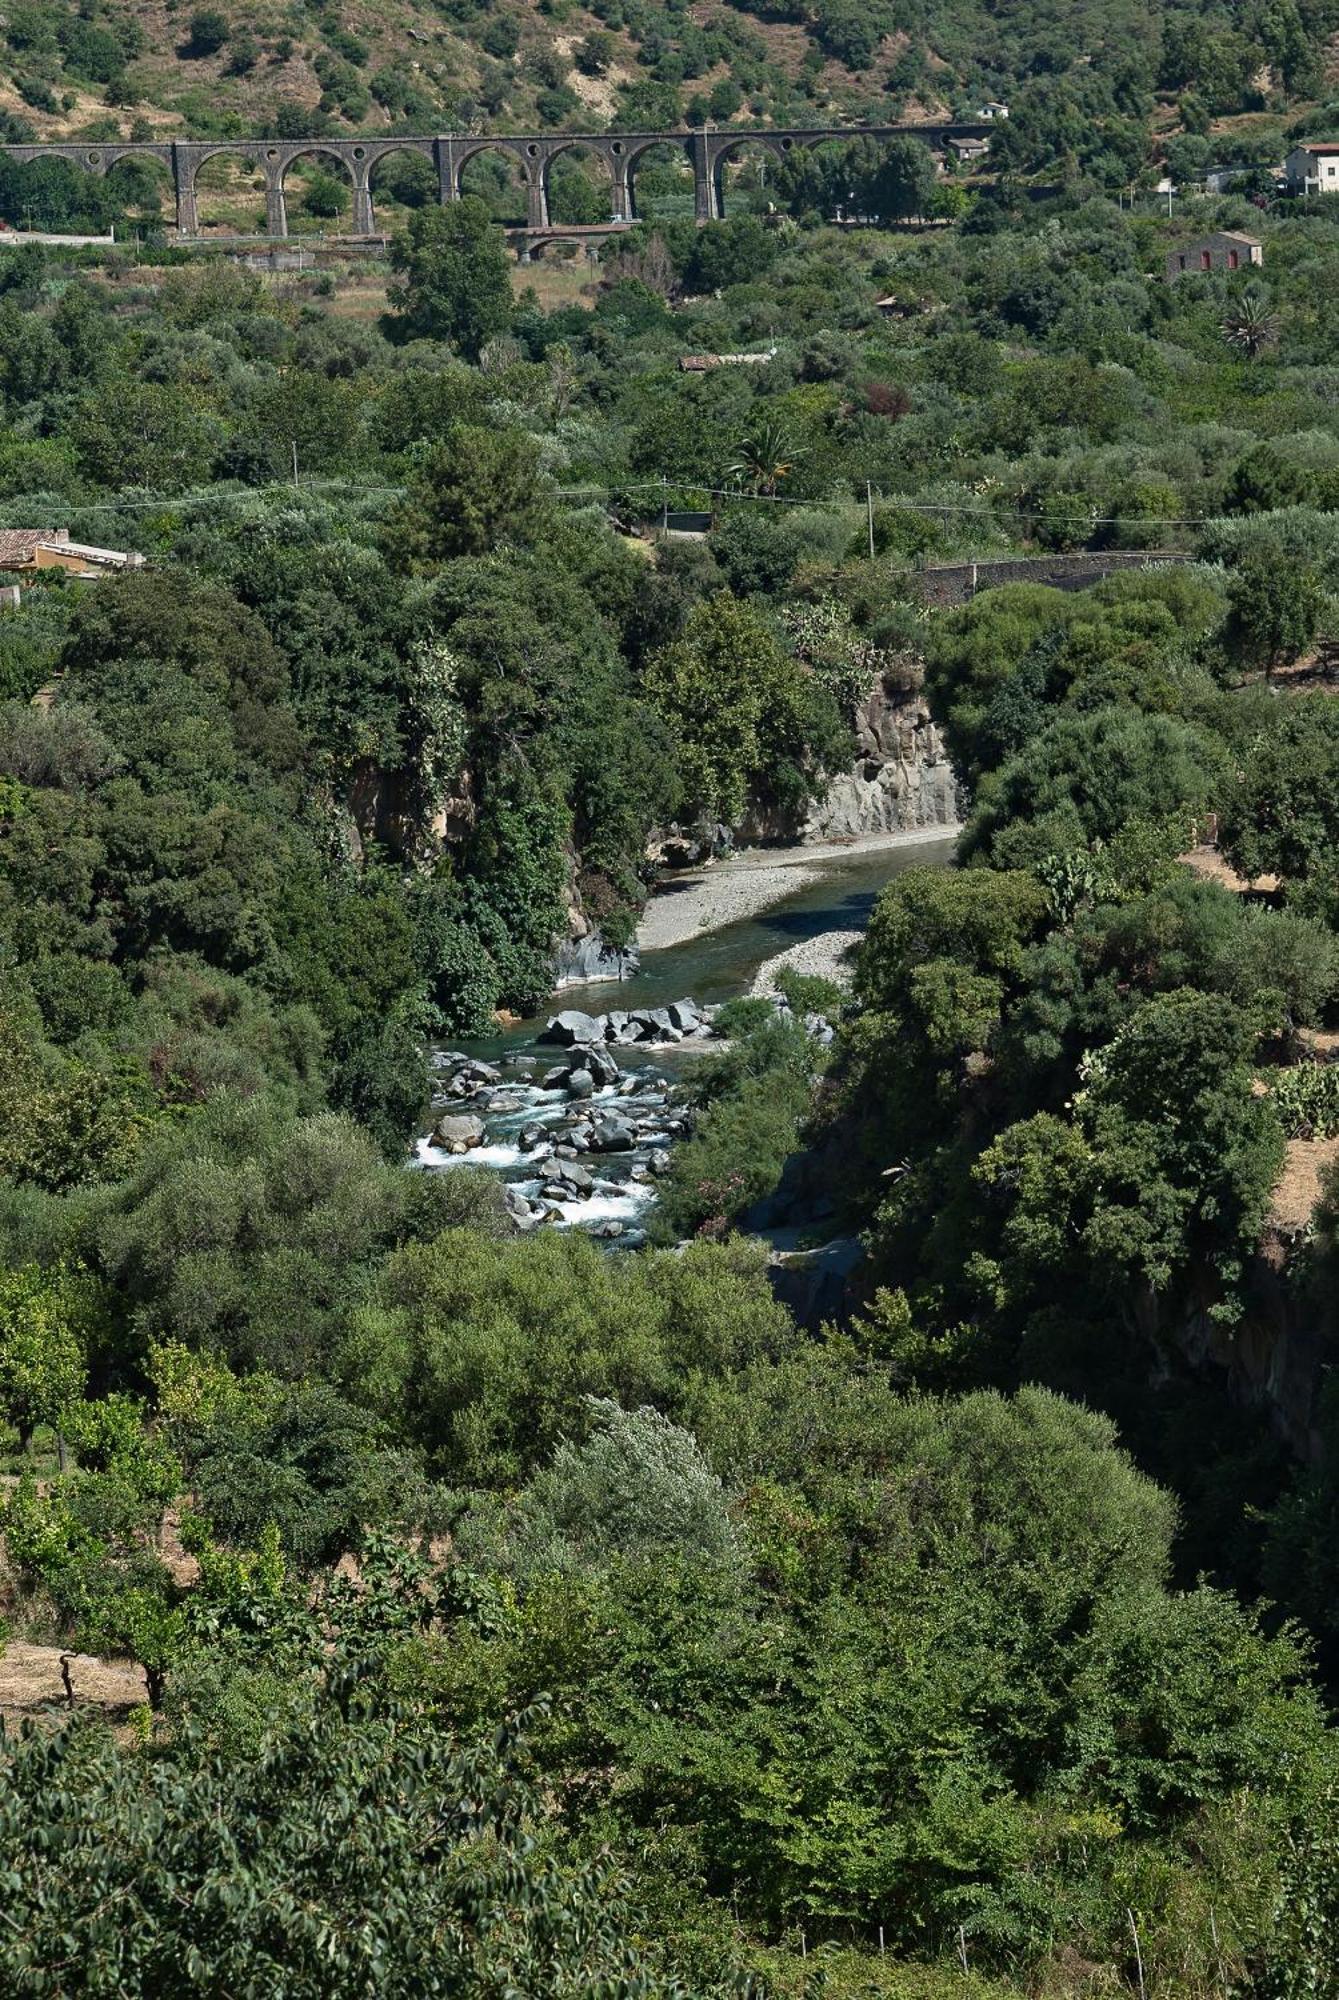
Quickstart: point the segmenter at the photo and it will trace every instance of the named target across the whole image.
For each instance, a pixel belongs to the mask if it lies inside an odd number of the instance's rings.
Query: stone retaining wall
[[[1119,570],[1185,563],[1192,559],[1182,551],[1082,551],[1077,553],[931,566],[918,574],[916,581],[923,602],[934,608],[949,608],[967,603],[979,592],[1013,583],[1034,583],[1070,591],[1082,589]]]

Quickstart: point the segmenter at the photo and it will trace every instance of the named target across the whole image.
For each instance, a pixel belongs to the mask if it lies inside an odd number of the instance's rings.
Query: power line
[[[779,505],[815,509],[858,508],[861,503],[854,495],[809,497],[762,493],[665,478],[657,481],[621,482],[615,487],[556,488],[556,498],[574,501],[607,502],[617,493],[663,493],[667,488],[737,503]],[[294,489],[290,479],[232,491],[206,491],[157,497],[68,503],[73,515],[208,508],[235,503],[251,503],[266,495],[281,494],[292,504]],[[1043,510],[1014,508],[1008,518],[1023,521],[1047,521],[1059,525],[1161,529],[1202,527],[1217,517],[1139,517],[1049,513]],[[913,513],[932,516],[980,518],[992,512],[988,502],[979,506],[925,502],[886,492],[867,481],[868,497]],[[310,497],[353,501],[403,498],[409,490],[405,485],[352,486],[329,482],[298,489]]]
[[[72,515],[198,508],[236,502],[249,502],[267,494],[282,494],[291,505],[294,495],[291,479],[238,490],[192,492],[149,499],[131,499],[94,502],[68,502],[68,510]],[[323,486],[310,485],[297,489],[306,497],[371,499],[403,497],[408,489],[404,486],[357,487],[350,492],[336,488],[333,492],[329,483]]]
[[[829,496],[818,498],[752,492],[739,488],[721,488],[686,480],[667,482],[671,487],[683,492],[750,503],[786,505],[815,508],[861,505],[855,496],[844,498]],[[1203,526],[1215,517],[1126,517],[1091,515],[1057,515],[1038,510],[1014,509],[1011,517],[1022,520],[1044,520],[1075,525],[1162,528]],[[978,507],[922,502],[887,493],[871,485],[872,496],[911,512],[937,515],[978,517],[989,510],[988,504]],[[559,498],[609,498],[614,490],[626,493],[650,492],[663,493],[666,481],[621,484],[615,489],[559,489]]]

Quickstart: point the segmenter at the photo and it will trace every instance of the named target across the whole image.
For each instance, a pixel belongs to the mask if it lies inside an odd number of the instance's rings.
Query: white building
[[[1285,158],[1284,171],[1288,187],[1293,193],[1306,196],[1339,193],[1339,142],[1310,142],[1296,146]]]

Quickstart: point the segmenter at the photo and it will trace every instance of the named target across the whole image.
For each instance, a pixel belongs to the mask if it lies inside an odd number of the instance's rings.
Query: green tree
[[[392,240],[391,260],[396,276],[386,294],[396,316],[395,330],[406,339],[423,338],[450,341],[470,360],[476,360],[485,341],[508,327],[513,309],[510,268],[504,241],[483,200],[470,196],[445,205],[420,209],[410,216],[407,227]]]
[[[174,385],[149,382],[122,382],[112,394],[104,388],[80,402],[69,425],[69,436],[86,476],[113,491],[123,487],[142,486],[176,492],[199,481],[207,470],[220,437],[218,425],[196,400]]]
[[[855,205],[858,210],[872,214],[881,220],[900,220],[927,214],[931,208],[936,186],[934,163],[928,147],[916,138],[900,138],[878,147],[871,144],[855,148]]]
[[[1295,555],[1261,548],[1248,550],[1230,577],[1230,614],[1228,635],[1244,661],[1251,667],[1263,667],[1267,674],[1302,654],[1315,638],[1325,602],[1322,586],[1313,566]]]
[[[1305,699],[1288,703],[1272,727],[1261,731],[1223,794],[1219,833],[1226,853],[1249,880],[1272,871],[1291,879],[1303,879],[1332,861],[1339,838],[1339,716],[1330,702]]]
[[[375,1423],[324,1383],[285,1384],[268,1377],[252,1377],[218,1402],[203,1419],[176,1422],[172,1431],[187,1465],[198,1509],[214,1533],[235,1547],[255,1546],[267,1526],[273,1526],[286,1553],[304,1573],[359,1545],[366,1533],[411,1515],[420,1493],[408,1457],[384,1451]]]
[[[592,1423],[588,1398],[616,1396],[630,1404],[651,1403],[680,1423],[697,1404],[700,1383],[731,1374],[796,1340],[789,1317],[760,1282],[757,1246],[696,1244],[684,1253],[611,1259],[578,1231],[491,1241],[462,1228],[405,1248],[388,1261],[367,1304],[354,1318],[340,1358],[341,1374],[403,1440],[421,1447],[432,1474],[474,1486],[515,1486],[550,1459],[563,1437],[579,1443]]]
[[[1255,289],[1246,290],[1233,304],[1223,319],[1223,335],[1230,348],[1253,361],[1277,343],[1279,335],[1279,318],[1266,295]]]
[[[580,1445],[563,1440],[550,1463],[532,1478],[506,1528],[505,1561],[527,1571],[579,1570],[615,1557],[641,1557],[675,1549],[730,1568],[740,1562],[742,1551],[721,1481],[708,1466],[693,1435],[648,1406],[628,1413],[606,1398],[592,1400],[590,1433]]]
[[[1220,800],[1229,780],[1229,759],[1217,737],[1175,717],[1101,708],[1090,714],[1062,714],[1025,749],[984,780],[962,842],[965,857],[991,856],[1007,864],[1039,859],[1048,852],[1066,852],[1096,840],[1109,841],[1132,819],[1165,824],[1172,854],[1189,843],[1200,815]]]
[[[318,168],[308,179],[302,197],[304,210],[321,220],[336,220],[348,207],[348,192],[346,183],[336,174]]]
[[[433,447],[417,464],[404,500],[392,516],[387,537],[389,552],[399,568],[427,569],[456,557],[485,555],[507,541],[525,547],[537,541],[553,518],[553,485],[541,469],[539,447],[524,433],[453,424],[442,443]]]
[[[597,77],[606,73],[616,53],[616,44],[613,36],[607,30],[590,30],[573,51],[577,67],[585,75]]]
[[[269,1606],[250,1630],[243,1600],[227,1631],[225,1662],[192,1653],[200,1712],[185,1698],[152,1756],[124,1751],[109,1730],[76,1724],[54,1733],[4,1737],[0,1861],[7,1885],[0,1977],[13,1995],[39,1995],[62,1953],[97,1971],[87,1989],[163,1996],[259,1989],[299,2000],[360,2000],[375,1987],[392,2000],[484,2000],[502,1990],[570,2000],[602,1990],[672,2000],[684,1990],[636,1939],[641,1928],[625,1882],[608,1860],[585,1860],[528,1774],[528,1747],[512,1726],[480,1745],[442,1726],[434,1703],[402,1685],[394,1660],[426,1622],[423,1567],[389,1550],[364,1560],[363,1599],[336,1590],[277,1635]],[[249,1709],[247,1728],[229,1732],[228,1715]],[[224,1840],[201,1844],[200,1827],[216,1828]]]
[[[74,1282],[63,1274],[43,1272],[34,1264],[0,1275],[0,1408],[19,1434],[21,1447],[28,1450],[34,1430],[40,1425],[58,1426],[62,1412],[81,1395],[86,1377],[85,1331]]]
[[[829,725],[836,719],[830,703],[780,642],[764,611],[723,593],[693,606],[681,637],[649,663],[645,681],[648,697],[676,734],[685,804],[693,811],[734,821],[741,817],[751,792],[768,790],[792,805],[802,799],[813,780],[805,765],[824,704]]]
[[[189,22],[189,36],[185,53],[193,58],[204,58],[217,53],[227,41],[231,30],[227,16],[217,9],[205,7],[192,12]]]

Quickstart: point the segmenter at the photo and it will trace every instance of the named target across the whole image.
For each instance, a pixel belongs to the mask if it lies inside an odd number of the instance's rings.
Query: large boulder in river
[[[616,1083],[621,1073],[616,1060],[601,1043],[579,1047],[577,1052],[581,1065],[590,1071],[598,1084],[605,1085]]]
[[[670,1003],[666,1011],[671,1023],[686,1036],[701,1032],[707,1024],[702,1011],[690,997]]]
[[[454,1114],[443,1117],[437,1124],[436,1135],[439,1142],[449,1149],[463,1151],[470,1150],[482,1144],[486,1135],[486,1129],[482,1118],[472,1114]]]
[[[538,1038],[538,1042],[569,1046],[594,1043],[603,1039],[603,1024],[601,1019],[577,1010],[564,1010],[549,1020]]]
[[[634,975],[639,968],[639,954],[635,945],[619,948],[607,943],[596,930],[583,939],[561,942],[557,948],[553,968],[554,988],[608,981],[623,981]]]
[[[672,1020],[668,1008],[661,1007],[635,1010],[630,1017],[636,1028],[637,1036],[640,1041],[676,1041],[681,1039],[681,1032]]]
[[[636,1135],[632,1127],[621,1119],[611,1117],[598,1120],[593,1127],[589,1144],[591,1151],[601,1153],[629,1151],[636,1146]]]
[[[570,1057],[544,1074],[540,1087],[545,1090],[563,1089],[576,1100],[590,1097],[595,1089],[616,1083],[621,1073],[615,1060],[601,1044],[578,1044],[573,1047]]]

